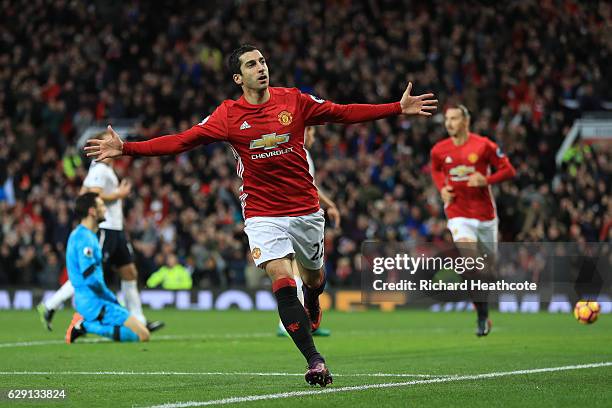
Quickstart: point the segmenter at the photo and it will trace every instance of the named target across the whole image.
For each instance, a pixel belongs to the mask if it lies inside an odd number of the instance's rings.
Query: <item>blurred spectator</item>
[[[190,272],[182,265],[178,261],[177,257],[174,255],[168,255],[166,264],[156,271],[148,278],[146,283],[148,288],[155,288],[161,286],[161,288],[169,290],[188,290],[192,288],[192,281]]]
[[[60,277],[62,264],[58,258],[57,254],[52,250],[50,244],[45,244],[42,251],[41,258],[45,260],[45,262],[39,275],[39,280],[37,283],[42,287],[56,290]]]

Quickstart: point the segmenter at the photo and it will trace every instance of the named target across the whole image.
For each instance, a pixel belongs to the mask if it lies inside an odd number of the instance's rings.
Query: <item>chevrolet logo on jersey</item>
[[[449,174],[452,181],[467,181],[469,175],[475,172],[475,167],[473,166],[459,165],[449,170]]]
[[[263,148],[265,150],[273,149],[277,147],[281,144],[288,142],[290,138],[290,133],[278,135],[275,133],[263,135],[260,139],[252,140],[250,143],[250,149],[259,149]]]

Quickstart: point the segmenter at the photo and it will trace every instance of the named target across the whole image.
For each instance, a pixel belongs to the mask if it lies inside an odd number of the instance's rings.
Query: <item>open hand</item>
[[[411,96],[410,93],[412,89],[412,84],[410,81],[400,101],[400,105],[402,109],[402,113],[408,115],[413,115],[430,116],[433,114],[429,111],[435,111],[437,108],[438,99],[429,99],[435,96],[431,93],[415,96]]]
[[[87,156],[92,158],[96,161],[100,161],[109,158],[118,157],[122,155],[123,143],[118,134],[114,131],[110,125],[107,126],[108,134],[104,139],[89,139],[86,143],[84,150]]]

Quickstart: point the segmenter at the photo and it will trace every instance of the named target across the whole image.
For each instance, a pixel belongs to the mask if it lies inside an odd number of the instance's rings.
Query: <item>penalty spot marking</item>
[[[500,372],[495,372],[440,378],[436,378],[389,383],[369,384],[354,386],[350,386],[335,388],[324,388],[319,390],[287,392],[283,393],[234,397],[205,401],[191,401],[161,404],[147,407],[148,408],[179,408],[196,407],[218,405],[223,405],[256,401],[281,399],[304,396],[347,392],[368,390],[373,389],[396,388],[422,384],[430,384],[484,379],[541,373],[573,370],[606,367],[612,366],[612,362],[602,362],[598,363],[531,369]]]

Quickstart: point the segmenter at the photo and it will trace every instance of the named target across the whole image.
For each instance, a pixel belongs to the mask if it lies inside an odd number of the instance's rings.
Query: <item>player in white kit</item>
[[[125,235],[123,220],[122,200],[128,196],[131,190],[131,183],[125,179],[120,182],[113,168],[113,159],[106,159],[99,162],[92,161],[80,193],[95,192],[104,200],[107,209],[104,222],[99,225],[98,235],[103,253],[103,270],[108,271],[110,267],[115,267],[121,278],[121,290],[124,296],[126,307],[138,320],[147,325],[149,331],[154,331],[163,327],[164,323],[159,321],[147,322],[142,310],[142,306],[137,284],[137,270],[133,260],[133,250]],[[55,294],[37,306],[41,321],[48,330],[52,329],[51,322],[55,310],[74,295],[74,288],[71,282],[67,281]],[[102,138],[106,135],[106,131],[96,136]]]

